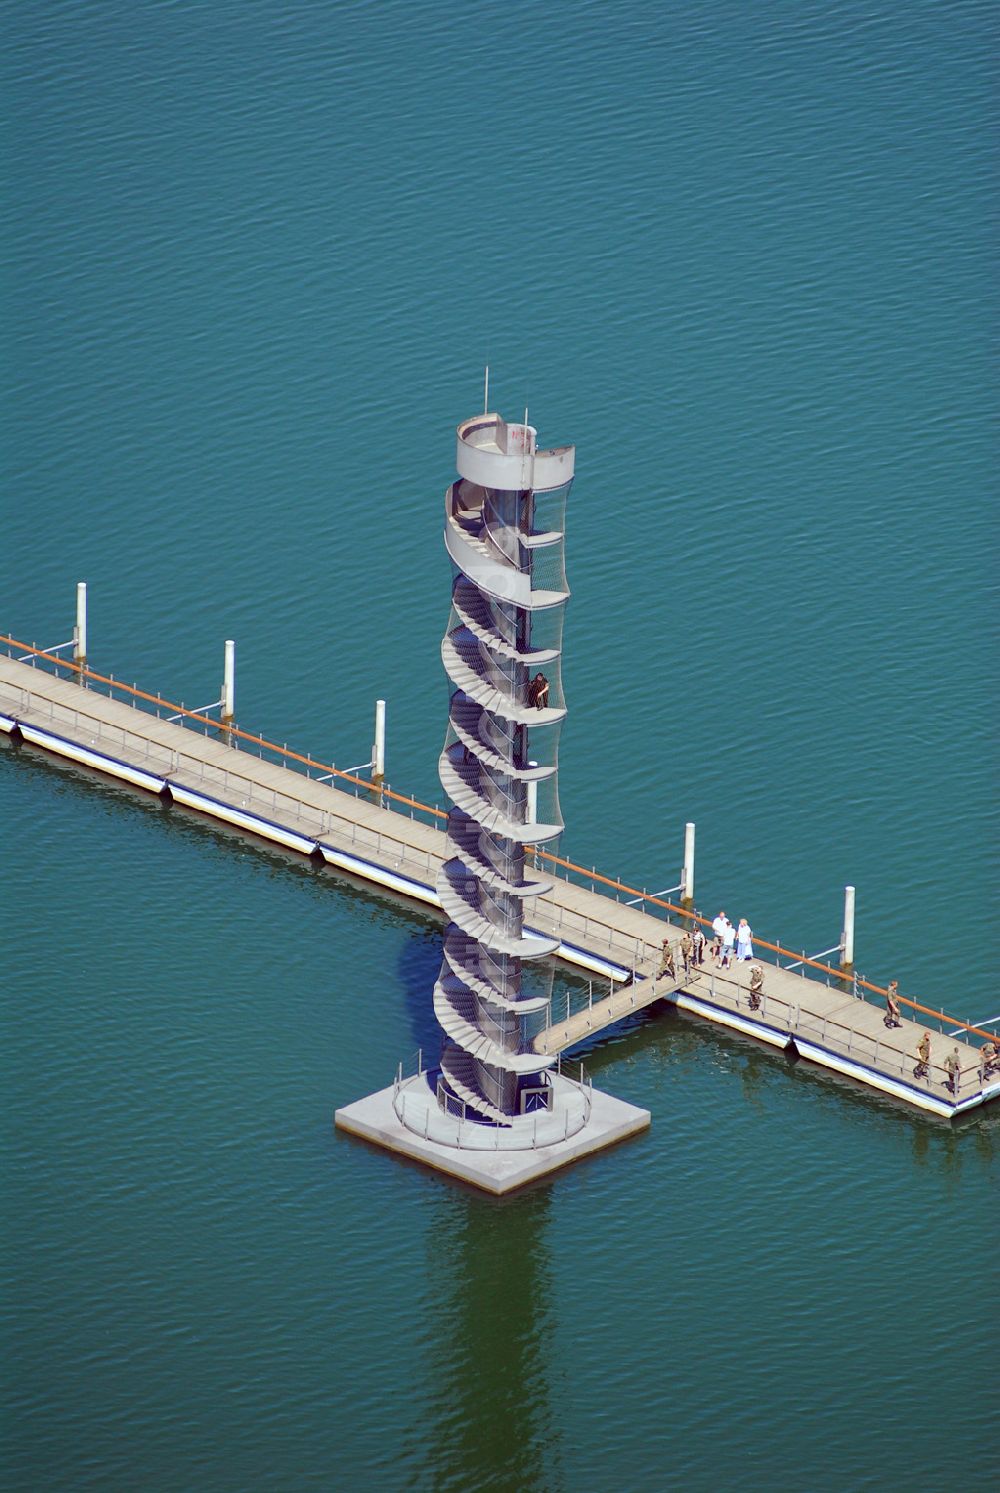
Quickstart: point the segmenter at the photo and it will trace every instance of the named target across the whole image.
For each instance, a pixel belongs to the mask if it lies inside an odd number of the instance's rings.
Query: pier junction
[[[457,427],[456,476],[445,492],[444,544],[452,568],[451,609],[440,656],[452,690],[438,776],[451,807],[446,811],[394,791],[385,782],[385,703],[378,701],[371,760],[347,772],[242,729],[235,719],[235,643],[227,640],[220,697],[194,711],[91,669],[87,659],[87,586],[77,587],[77,619],[71,640],[43,649],[0,634],[0,728],[15,740],[59,755],[413,900],[446,918],[441,968],[428,998],[442,1033],[439,1052],[398,1067],[392,1083],[335,1111],[338,1128],[499,1195],[632,1136],[650,1124],[650,1112],[594,1088],[584,1070],[572,1071],[562,1055],[659,1001],[799,1057],[948,1120],[1000,1094],[1000,1048],[991,1032],[904,997],[896,999],[854,971],[854,887],[846,887],[844,931],[838,948],[812,958],[757,938],[753,962],[704,959],[688,935],[706,922],[694,907],[694,823],[686,824],[680,904],[577,865],[557,852],[563,826],[557,788],[559,735],[566,710],[561,683],[565,509],[574,474],[574,447],[539,448],[535,428],[485,411]],[[587,999],[553,996],[553,956],[590,973]],[[823,962],[836,951],[840,968]]]
[[[754,938],[755,957],[766,969],[760,1010],[749,1007],[747,964],[716,971],[710,958],[689,977],[657,979],[662,938],[692,925],[696,915],[688,908],[539,848],[536,862],[553,880],[548,895],[536,899],[527,928],[529,936],[558,941],[555,956],[592,978],[591,988],[549,1007],[536,1043],[550,1054],[564,1053],[659,1000],[825,1067],[925,1111],[950,1119],[1000,1095],[1000,1076],[981,1076],[980,1048],[995,1033],[901,996],[902,1026],[890,1031],[883,1025],[885,988],[782,945]],[[168,799],[407,898],[441,916],[437,879],[448,854],[444,811],[245,730],[6,635],[0,635],[0,729],[16,739]],[[917,1045],[924,1030],[932,1032],[932,1060],[926,1078],[914,1077]],[[961,1059],[955,1094],[950,1091],[942,1061],[955,1045]]]

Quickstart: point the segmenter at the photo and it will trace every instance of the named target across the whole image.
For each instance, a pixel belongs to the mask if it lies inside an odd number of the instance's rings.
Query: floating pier
[[[447,855],[444,812],[235,726],[226,728],[217,719],[0,633],[0,728],[15,740],[163,797],[413,900],[433,915],[443,916],[435,881]],[[680,933],[695,919],[686,909],[618,879],[541,850],[538,863],[553,872],[553,887],[537,905],[527,934],[558,939],[557,958],[609,985],[562,1011],[553,1009],[541,1036],[553,1054],[581,1044],[660,998],[694,1015],[807,1059],[932,1114],[949,1119],[1000,1096],[1000,1076],[981,1074],[980,1046],[995,1033],[916,1001],[901,998],[902,1026],[888,1031],[883,1024],[885,989],[779,944],[755,940],[755,956],[766,969],[761,1009],[751,1009],[745,965],[717,971],[710,961],[677,986],[652,985],[664,934]],[[917,1042],[925,1028],[933,1033],[932,1060],[927,1077],[915,1076]],[[942,1059],[956,1045],[961,1066],[955,1094],[949,1089]]]

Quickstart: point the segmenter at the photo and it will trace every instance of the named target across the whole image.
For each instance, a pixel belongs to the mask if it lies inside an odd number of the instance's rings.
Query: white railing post
[[[375,736],[372,752],[372,767],[373,781],[379,785],[383,782],[385,767],[385,736],[386,702],[380,699],[376,701],[375,722]]]
[[[527,797],[526,822],[530,824],[537,824],[538,800],[538,780],[528,780],[527,785]],[[528,765],[530,769],[538,766],[537,761],[529,760]]]
[[[694,897],[695,823],[687,822],[685,826],[684,861],[682,870],[683,900],[687,903],[693,903]]]
[[[852,969],[854,962],[855,924],[855,887],[848,884],[845,888],[844,903],[844,920],[841,945],[841,964],[844,969]]]
[[[538,823],[538,785],[537,780],[528,780],[527,787],[525,821],[528,825]],[[538,862],[538,851],[535,845],[527,847],[528,858],[531,864],[537,866]],[[533,769],[538,766],[537,762],[529,759],[528,766]]]
[[[74,643],[74,659],[77,664],[85,667],[87,654],[87,582],[79,582],[77,586],[76,605],[76,624],[73,635]]]
[[[225,645],[224,666],[224,678],[222,687],[221,706],[221,718],[224,725],[231,725],[235,714],[235,641],[226,639]]]

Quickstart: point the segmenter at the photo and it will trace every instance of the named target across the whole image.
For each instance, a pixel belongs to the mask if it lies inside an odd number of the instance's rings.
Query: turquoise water
[[[388,698],[391,783],[433,801],[447,699],[438,655],[449,577],[439,533],[457,420],[478,409],[487,361],[495,406],[579,447],[571,510],[561,793],[567,854],[653,889],[676,881],[685,819],[698,821],[698,901],[808,950],[837,941],[844,882],[858,883],[860,969],[973,1020],[1000,1013],[991,955],[975,928],[995,904],[989,738],[996,657],[994,366],[996,199],[992,177],[994,12],[984,4],[521,5],[463,10],[439,4],[10,4],[0,19],[4,92],[1,627],[44,644],[70,636],[75,581],[90,583],[92,664],[196,706],[216,697],[225,636],[237,638],[241,723],[349,766],[367,756],[375,696]],[[657,1010],[586,1055],[598,1084],[653,1111],[646,1137],[500,1206],[333,1134],[332,1109],[386,1082],[398,1057],[435,1040],[430,998],[441,934],[418,914],[199,822],[2,744],[5,1485],[15,1489],[927,1487],[998,1474],[992,1407],[999,1117],[987,1112],[949,1129],[765,1051]]]

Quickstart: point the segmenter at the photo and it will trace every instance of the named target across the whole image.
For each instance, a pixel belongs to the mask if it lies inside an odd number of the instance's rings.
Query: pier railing
[[[550,1052],[549,1037],[559,1026],[587,1013],[586,1028],[567,1045],[573,1045],[599,1034],[633,1010],[645,1009],[654,999],[682,990],[700,995],[756,1023],[764,1023],[802,1042],[813,1042],[874,1071],[929,1090],[944,1089],[956,1098],[967,1098],[987,1087],[987,1080],[1000,1073],[1000,1067],[990,1063],[988,1073],[983,1060],[950,1071],[938,1056],[923,1064],[912,1040],[908,1046],[889,1027],[884,1034],[865,1032],[841,1017],[812,1010],[800,1000],[791,1000],[764,990],[755,999],[746,984],[704,967],[692,967],[690,974],[657,974],[658,960],[637,971],[637,983],[632,986],[597,987],[590,981],[585,992],[566,990],[557,1003],[552,999],[546,1010],[545,1042],[537,1050]]]
[[[399,1122],[417,1136],[454,1149],[473,1151],[527,1151],[569,1140],[587,1125],[592,1111],[592,1082],[583,1065],[560,1058],[555,1071],[569,1082],[561,1089],[558,1109],[544,1108],[514,1117],[508,1125],[492,1124],[475,1117],[464,1102],[447,1093],[439,1079],[432,1089],[421,1049],[409,1063],[399,1062],[392,1084],[392,1107]]]
[[[748,988],[734,980],[722,978],[713,970],[708,994],[711,999],[753,1020],[767,1023],[793,1037],[831,1049],[861,1065],[892,1076],[897,1075],[908,1084],[921,1083],[925,1088],[943,1087],[957,1097],[965,1097],[985,1086],[986,1075],[981,1064],[969,1064],[955,1071],[954,1078],[944,1063],[936,1059],[923,1064],[918,1053],[893,1034],[896,1029],[887,1027],[884,1035],[864,1031],[838,1016],[813,1011],[799,1000],[789,1000],[772,992],[761,991],[756,1005]]]
[[[0,634],[0,649],[16,659],[60,677],[65,676],[148,713],[221,740],[235,749],[270,758],[314,781],[322,781],[412,819],[418,817],[440,829],[448,816],[445,811],[362,777],[241,728],[129,684],[5,634]],[[558,877],[620,902],[625,901],[689,928],[697,924],[710,929],[710,920],[686,907],[547,851],[539,850],[536,858]],[[837,984],[863,998],[886,996],[886,987],[775,942],[754,937],[755,953],[767,949],[778,968],[783,958],[814,978]],[[996,1034],[900,994],[897,1001],[932,1027],[992,1041]],[[607,925],[609,952],[636,970],[654,946],[632,939]],[[331,825],[323,826],[324,815],[297,801],[293,806],[296,816],[319,823],[321,833],[331,833]],[[573,916],[570,910],[559,908],[555,913],[556,929],[570,932]],[[261,790],[260,785],[249,785],[266,804],[272,798],[276,809],[282,795]],[[149,756],[153,747],[146,741],[139,746]],[[430,866],[430,854],[418,857]],[[403,846],[410,857],[414,847]],[[232,777],[240,776],[234,763]],[[87,715],[82,704],[77,713]]]

